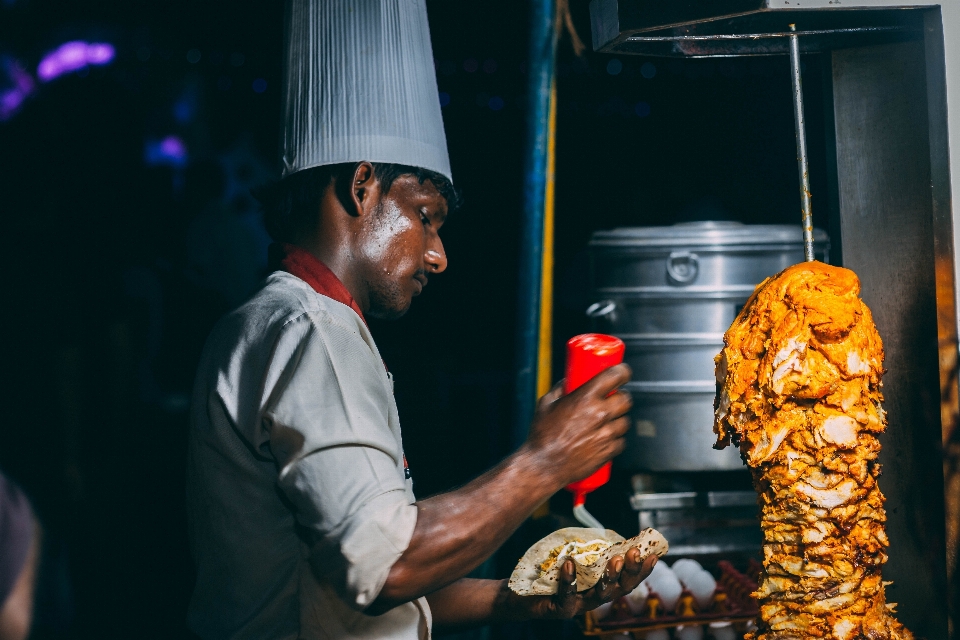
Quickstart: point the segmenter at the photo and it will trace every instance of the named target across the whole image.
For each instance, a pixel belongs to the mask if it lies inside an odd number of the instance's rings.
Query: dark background
[[[0,209],[4,297],[0,361],[4,366],[0,468],[20,483],[33,500],[44,527],[44,561],[35,638],[190,638],[183,623],[192,580],[183,506],[187,409],[194,367],[206,335],[218,317],[250,295],[265,272],[267,239],[249,189],[277,177],[283,3],[168,0],[0,0],[0,98],[27,75],[29,96],[0,120]],[[509,453],[525,110],[527,5],[516,1],[444,2],[428,1],[438,81],[454,176],[466,202],[442,230],[451,266],[399,322],[374,324],[374,335],[394,375],[408,458],[421,497],[461,485]],[[616,58],[590,53],[586,0],[574,0],[571,7],[589,53],[577,59],[564,36],[558,66],[556,345],[586,328],[582,311],[589,301],[584,249],[592,230],[628,225],[660,225],[699,219],[732,219],[748,222],[794,222],[800,216],[788,64],[786,57],[703,60]],[[41,83],[36,68],[45,55],[69,40],[112,43],[116,59]],[[629,536],[638,526],[626,501],[630,478],[621,473],[590,499],[599,518]],[[825,193],[821,112],[808,108],[814,194]],[[532,524],[485,573],[503,577],[537,528]],[[819,104],[819,66],[813,57],[804,66],[808,105]],[[498,631],[501,635],[555,634],[555,626]],[[172,135],[183,145],[171,154],[156,154],[160,142]],[[555,514],[569,514],[569,496],[557,495],[552,506]]]

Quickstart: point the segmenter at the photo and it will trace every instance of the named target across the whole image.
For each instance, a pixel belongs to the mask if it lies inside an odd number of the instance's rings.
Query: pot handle
[[[699,258],[696,253],[685,251],[673,251],[668,257],[666,263],[666,269],[668,277],[671,283],[683,285],[689,284],[697,278],[699,270]]]
[[[611,319],[616,309],[616,303],[611,300],[603,300],[592,304],[587,308],[586,313],[587,316],[592,319]]]

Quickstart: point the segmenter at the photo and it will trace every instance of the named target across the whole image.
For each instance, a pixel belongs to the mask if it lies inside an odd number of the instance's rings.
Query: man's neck
[[[366,288],[361,284],[356,276],[356,271],[353,267],[353,259],[346,247],[330,247],[321,242],[296,242],[297,246],[301,247],[323,263],[341,282],[353,298],[358,306],[365,314],[369,306],[369,298],[366,294]]]

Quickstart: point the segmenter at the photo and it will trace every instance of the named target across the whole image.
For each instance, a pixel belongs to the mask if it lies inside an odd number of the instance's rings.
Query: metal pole
[[[794,99],[794,108],[798,164],[800,177],[803,233],[805,261],[815,261],[813,242],[813,225],[809,176],[808,158],[805,133],[804,110],[799,55],[799,37],[794,33],[789,36],[789,44],[790,60]],[[796,32],[796,26],[792,23],[789,27],[791,32]]]
[[[515,411],[512,438],[514,448],[525,441],[536,402],[542,268],[550,111],[557,41],[554,0],[532,0],[527,99],[528,111],[524,188],[524,205],[520,251],[517,335],[517,366],[515,386]]]

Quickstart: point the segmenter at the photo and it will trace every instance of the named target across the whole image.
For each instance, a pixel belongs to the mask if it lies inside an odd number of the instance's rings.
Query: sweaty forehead
[[[399,205],[418,208],[427,206],[430,210],[445,216],[447,212],[447,202],[430,180],[425,180],[422,184],[414,174],[404,174],[396,178],[385,197],[396,200]]]

